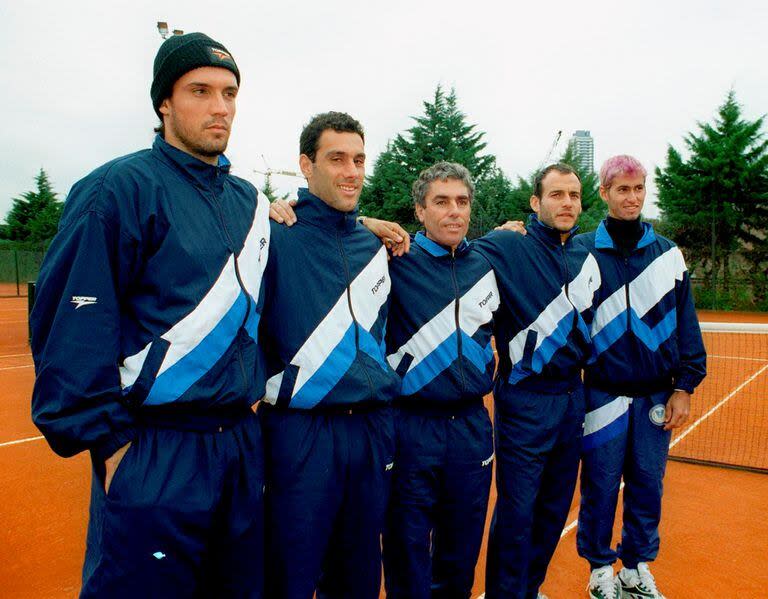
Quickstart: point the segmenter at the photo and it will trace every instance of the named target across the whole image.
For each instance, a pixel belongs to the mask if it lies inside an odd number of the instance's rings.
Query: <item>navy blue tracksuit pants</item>
[[[498,498],[491,525],[487,564],[486,599],[535,599],[566,521],[577,478],[585,408],[583,388],[578,382],[571,392],[551,393],[522,389],[517,386],[503,386],[496,396],[495,408],[496,470]]]
[[[81,598],[133,599],[139,597],[152,599],[214,597],[259,599],[263,597],[264,520],[263,505],[264,466],[261,434],[258,418],[249,409],[239,420],[223,426],[212,419],[209,423],[199,422],[184,431],[150,426],[143,427],[117,467],[108,492],[104,492],[104,465],[95,463]]]
[[[590,387],[586,392],[588,413],[586,418],[581,478],[581,501],[577,539],[578,552],[594,568],[613,563],[619,558],[626,568],[636,568],[638,562],[653,561],[658,553],[662,490],[671,431],[663,431],[663,409],[671,392],[663,392],[641,397],[616,396]],[[622,475],[624,480],[622,541],[615,552],[611,546],[613,527]]]
[[[381,583],[381,537],[395,453],[394,426],[392,407],[354,407],[312,411],[273,407],[262,403],[259,409],[264,435],[267,470],[266,507],[267,536],[266,551],[266,596],[270,599],[311,599],[316,589],[318,599],[378,599]]]
[[[398,407],[396,416],[397,446],[392,492],[383,540],[385,585],[388,599],[469,599],[473,585],[475,568],[483,536],[492,473],[493,439],[491,421],[480,398],[468,404],[424,407],[416,405]]]

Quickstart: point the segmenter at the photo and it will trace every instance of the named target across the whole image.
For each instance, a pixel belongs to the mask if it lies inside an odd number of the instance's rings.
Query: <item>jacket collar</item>
[[[217,192],[222,191],[224,178],[229,174],[231,165],[229,161],[223,154],[219,156],[219,164],[215,166],[208,164],[168,143],[158,134],[153,143],[152,152],[159,156],[164,161],[178,170],[196,186],[208,191],[213,189]]]
[[[435,257],[447,256],[451,254],[450,248],[448,248],[430,239],[421,230],[415,236],[413,241],[431,255]],[[459,255],[468,249],[469,245],[465,238],[463,239],[452,254]]]
[[[561,233],[557,230],[540,221],[536,213],[529,216],[527,227],[528,234],[532,234],[533,236],[546,243],[550,244],[563,245],[560,237]],[[580,228],[576,224],[569,232],[568,242]]]
[[[357,225],[356,219],[358,214],[357,206],[352,212],[341,212],[329,206],[322,200],[313,194],[306,188],[300,188],[298,191],[298,202],[295,209],[300,221],[325,229],[334,231],[349,232],[353,230]]]
[[[607,229],[605,219],[599,224],[595,234],[595,247],[602,250],[607,249],[616,250],[615,245]],[[642,223],[643,230],[643,234],[637,244],[633,251],[644,248],[653,243],[656,239],[655,233],[651,224],[644,221]]]

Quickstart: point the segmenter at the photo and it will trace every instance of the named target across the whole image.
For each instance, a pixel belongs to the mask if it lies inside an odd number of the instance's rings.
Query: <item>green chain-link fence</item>
[[[27,296],[27,282],[36,280],[45,253],[44,250],[16,249],[6,249],[0,248],[0,297],[11,296]]]

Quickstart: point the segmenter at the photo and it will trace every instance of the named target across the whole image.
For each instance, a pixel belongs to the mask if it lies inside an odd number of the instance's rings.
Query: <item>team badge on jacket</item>
[[[666,416],[666,412],[664,404],[655,404],[651,409],[649,413],[649,417],[652,422],[657,425],[660,426],[664,424]]]

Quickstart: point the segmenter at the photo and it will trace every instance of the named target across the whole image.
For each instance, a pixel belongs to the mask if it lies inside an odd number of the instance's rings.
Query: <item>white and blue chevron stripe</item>
[[[583,450],[591,450],[626,432],[628,427],[629,407],[632,402],[632,398],[625,396],[619,396],[608,403],[586,414],[583,435]]]
[[[257,311],[257,301],[267,260],[270,231],[268,217],[268,202],[259,200],[249,232],[237,260],[237,264],[246,293],[238,282],[234,255],[230,256],[212,287],[195,308],[160,337],[170,344],[145,401],[144,405],[158,405],[175,401],[211,369],[231,345],[248,312],[248,319],[244,326],[250,336],[256,340],[260,315]],[[121,384],[124,393],[129,392],[139,375],[152,345],[151,342],[138,353],[125,359],[120,369]]]
[[[357,324],[353,320],[346,289],[340,296],[327,314],[290,361],[291,365],[299,367],[289,406],[307,409],[317,405],[342,378],[354,362],[357,351],[355,344],[355,330],[357,326],[360,350],[372,357],[386,371],[384,341],[377,342],[370,331],[377,320],[381,308],[387,300],[391,285],[387,264],[386,250],[383,246],[350,284],[351,301]],[[267,380],[265,399],[268,403],[276,403],[283,378],[284,370]]]
[[[490,341],[485,348],[477,343],[472,337],[481,326],[491,321],[500,301],[496,279],[493,271],[489,271],[459,299],[459,331],[456,330],[455,315],[455,300],[446,305],[441,311],[425,324],[403,345],[386,358],[395,371],[406,354],[412,355],[413,359],[402,379],[401,395],[410,395],[417,392],[432,381],[458,358],[458,340],[457,335],[461,333],[462,343],[462,353],[478,370],[483,371],[493,359],[493,351]]]
[[[522,366],[528,333],[532,330],[538,333],[531,361],[532,372],[540,373],[558,350],[566,345],[573,321],[573,310],[582,312],[591,306],[595,292],[600,287],[601,279],[597,261],[590,253],[585,260],[580,271],[569,284],[567,295],[564,285],[558,294],[529,326],[519,331],[509,343],[509,354],[513,366],[508,380],[513,385],[532,373]],[[583,320],[580,316],[578,325],[587,340],[590,335]]]
[[[676,312],[673,307],[652,329],[641,319],[669,293],[674,290],[676,283],[682,280],[687,269],[681,251],[676,247],[672,247],[651,262],[645,270],[629,283],[631,330],[650,349],[654,351],[669,338],[677,326]],[[627,331],[627,293],[625,287],[622,286],[597,307],[591,331],[595,353],[598,355],[605,351]]]

